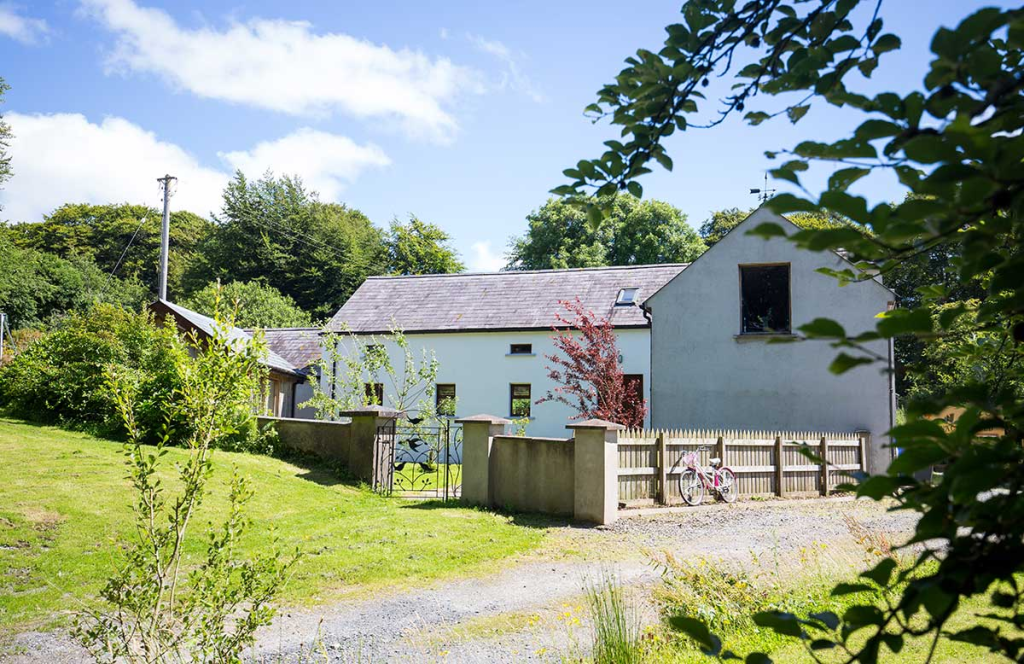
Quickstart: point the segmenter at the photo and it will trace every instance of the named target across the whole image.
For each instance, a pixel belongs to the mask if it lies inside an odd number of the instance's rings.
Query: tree
[[[238,326],[248,328],[293,327],[306,327],[312,324],[309,314],[299,308],[291,297],[283,295],[275,288],[259,282],[241,282],[235,281],[222,286],[216,282],[209,284],[201,290],[194,293],[182,302],[183,306],[212,317],[218,306],[218,300],[237,307],[235,319]]]
[[[153,441],[164,422],[157,404],[171,395],[178,386],[173,374],[174,355],[182,351],[175,339],[173,331],[156,327],[148,312],[130,312],[112,305],[100,303],[69,315],[52,331],[35,340],[0,371],[0,405],[13,415],[34,421],[88,429],[103,434],[121,434],[121,421],[116,400],[106,383],[105,373],[110,369],[136,374],[140,393],[133,416],[147,440]]]
[[[709,247],[714,245],[736,226],[750,215],[754,209],[744,211],[738,208],[731,208],[723,210],[716,211],[702,224],[698,231],[699,235]],[[858,228],[842,217],[826,212],[798,212],[788,216],[789,220],[799,227],[806,229],[846,228]]]
[[[205,498],[213,471],[212,453],[241,431],[256,425],[252,396],[259,393],[266,370],[260,361],[266,349],[260,336],[240,341],[225,333],[236,321],[217,312],[213,336],[201,341],[194,331],[187,340],[194,353],[177,352],[172,356],[177,388],[158,402],[167,422],[183,422],[184,426],[166,429],[155,450],[142,447],[144,430],[135,422],[136,400],[150,398],[141,384],[147,377],[131,370],[108,370],[106,390],[115,400],[129,439],[124,452],[133,493],[134,536],[126,543],[117,543],[117,568],[99,594],[105,604],[80,613],[73,634],[99,662],[241,662],[243,651],[254,643],[256,630],[270,622],[275,612],[272,604],[299,555],[285,557],[272,533],[267,549],[249,561],[238,558],[237,546],[250,524],[243,510],[254,494],[247,481],[235,472],[230,485],[228,517],[218,528],[207,533],[205,550],[197,565],[189,564],[187,553],[192,544],[192,521]],[[159,477],[165,444],[177,444],[189,452],[184,462],[175,465],[176,481],[167,488]]]
[[[116,276],[142,282],[154,296],[158,292],[160,240],[162,213],[151,207],[127,204],[69,204],[61,205],[41,222],[21,223],[12,227],[14,241],[19,245],[50,253],[63,258],[82,257],[94,262],[103,272],[110,273],[116,269]],[[188,211],[172,211],[170,223],[168,273],[168,292],[172,299],[184,296],[182,278],[197,258],[200,245],[213,229],[211,222]]]
[[[460,261],[457,253],[450,245],[450,236],[436,225],[424,222],[411,214],[408,223],[403,224],[396,219],[392,221],[384,242],[387,259],[387,273],[392,274],[408,275],[427,274],[444,274],[461,272],[466,268]]]
[[[796,124],[821,101],[862,116],[859,126],[840,140],[806,140],[793,147],[767,153],[769,159],[785,158],[771,175],[797,187],[768,201],[776,213],[827,212],[848,219],[858,228],[813,228],[787,235],[800,248],[845,250],[855,266],[832,273],[842,284],[887,275],[924,253],[963,248],[952,264],[960,287],[981,276],[985,295],[973,311],[964,303],[943,308],[946,285],[932,282],[918,289],[919,301],[883,314],[873,330],[851,338],[837,322],[821,318],[801,327],[801,340],[825,340],[840,351],[830,368],[836,373],[880,361],[862,345],[871,340],[914,337],[929,346],[944,337],[1006,331],[999,343],[963,344],[958,350],[971,366],[1006,367],[1007,380],[955,380],[936,397],[913,402],[905,422],[890,431],[902,450],[884,475],[863,478],[855,488],[859,497],[894,499],[897,508],[921,514],[912,542],[932,543],[903,570],[889,557],[862,574],[862,583],[838,585],[832,593],[850,596],[850,606],[841,617],[827,611],[806,616],[769,612],[756,615],[757,624],[801,640],[814,660],[820,652],[836,651],[844,661],[876,662],[886,651],[898,653],[907,638],[928,637],[932,649],[943,637],[973,643],[1016,661],[1024,647],[1017,628],[1024,623],[1024,522],[1008,516],[1024,512],[1024,405],[1012,386],[1024,367],[1005,360],[1024,344],[1024,184],[1020,156],[1024,151],[1024,9],[979,8],[953,28],[939,28],[931,42],[931,62],[921,87],[864,95],[848,85],[848,73],[870,77],[884,54],[901,47],[900,37],[884,31],[877,1],[829,0],[807,3],[778,0],[692,0],[683,7],[683,22],[668,26],[664,48],[639,51],[587,111],[620,126],[621,140],[609,141],[603,154],[564,171],[570,182],[553,190],[561,195],[643,193],[637,180],[655,164],[673,168],[664,140],[677,131],[716,126],[738,112],[753,126],[783,116]],[[893,176],[910,194],[902,203],[872,205],[849,187],[871,173]],[[734,86],[711,117],[699,115],[710,78],[726,76],[736,65]],[[699,620],[675,621],[711,655],[732,656]],[[949,624],[963,599],[976,595],[988,599],[987,623],[967,615],[965,628]],[[819,196],[802,187],[801,174],[825,164],[831,174]],[[585,203],[589,222],[596,227],[612,215],[597,197]],[[929,419],[951,405],[966,409],[952,428]],[[927,483],[914,476],[937,463],[946,466],[942,477]],[[750,232],[765,237],[786,235],[777,224],[765,223]],[[987,428],[1005,431],[1001,437],[979,437]],[[746,661],[770,661],[764,655]]]
[[[10,127],[4,120],[2,114],[0,114],[0,188],[12,175],[11,158],[8,151],[12,134]],[[0,104],[4,103],[4,95],[11,88],[0,76]]]
[[[12,329],[48,327],[69,313],[86,309],[95,302],[109,302],[136,312],[147,299],[147,289],[140,282],[112,277],[100,269],[87,257],[75,255],[67,260],[36,249],[16,247],[11,240],[12,231],[0,226],[0,295],[0,309],[9,315]]]
[[[574,302],[562,301],[568,315],[556,314],[558,321],[566,327],[553,337],[554,345],[561,354],[545,355],[550,363],[548,377],[558,385],[535,403],[539,404],[552,401],[564,404],[574,409],[574,419],[602,419],[634,428],[642,428],[647,412],[646,401],[638,394],[635,386],[626,381],[619,363],[619,353],[613,326],[607,318],[600,318],[584,308],[578,299]]]
[[[276,177],[269,173],[256,181],[248,181],[240,171],[225,189],[221,214],[215,217],[217,228],[201,246],[201,258],[185,278],[188,290],[199,290],[213,281],[263,281],[294,300],[303,310],[317,318],[332,316],[368,275],[384,273],[386,259],[381,234],[361,212],[339,204],[323,203],[306,190],[298,178]]]
[[[626,193],[604,200],[609,210],[610,219],[596,231],[589,226],[585,212],[574,199],[550,199],[539,209],[528,216],[529,229],[524,237],[513,240],[509,255],[509,267],[513,269],[557,269],[599,266],[691,262],[705,250],[705,245],[686,221],[686,216],[670,204],[659,201],[642,201]]]

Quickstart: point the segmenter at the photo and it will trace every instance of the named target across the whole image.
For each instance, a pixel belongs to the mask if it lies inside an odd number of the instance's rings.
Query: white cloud
[[[133,0],[82,0],[82,9],[118,35],[118,42],[107,63],[111,71],[151,73],[198,96],[234,102],[296,115],[327,115],[339,111],[361,118],[394,119],[408,132],[440,140],[450,140],[458,125],[450,110],[460,92],[483,92],[476,73],[445,58],[432,58],[420,52],[407,49],[395,50],[341,33],[316,34],[308,22],[255,18],[243,23],[231,23],[224,31],[208,27],[184,29],[165,11],[137,6]]]
[[[477,35],[467,34],[466,37],[477,49],[498,59],[505,67],[497,87],[501,89],[510,89],[525,94],[535,102],[540,103],[545,100],[543,94],[538,90],[530,79],[522,70],[519,61],[522,56],[514,54],[504,43],[494,40],[489,40]]]
[[[250,150],[219,153],[220,157],[233,167],[251,175],[261,174],[268,170],[281,174],[299,175],[308,187],[319,192],[324,200],[336,200],[346,183],[353,181],[363,170],[372,167],[384,167],[391,163],[386,154],[377,146],[370,144],[361,146],[346,137],[306,128],[279,139],[260,143]]]
[[[10,150],[14,175],[0,193],[3,210],[0,215],[13,221],[38,221],[60,204],[71,202],[111,203],[128,202],[158,205],[161,199],[156,178],[169,173],[179,178],[173,204],[176,209],[187,209],[204,215],[219,207],[221,193],[229,178],[226,173],[204,167],[192,156],[177,145],[159,140],[155,135],[122,118],[108,117],[98,124],[91,123],[81,114],[50,114],[26,115],[12,112],[5,115],[14,135]]]
[[[443,27],[439,29],[439,35],[440,39],[445,40],[449,39],[449,32],[447,28]]]
[[[5,116],[14,134],[10,150],[15,175],[0,192],[1,217],[15,222],[37,221],[61,204],[69,202],[113,203],[128,202],[160,206],[161,200],[156,178],[168,173],[178,178],[173,204],[174,209],[186,209],[205,216],[221,207],[221,194],[231,175],[226,168],[207,167],[179,146],[159,139],[156,135],[120,117],[108,117],[96,125],[80,114],[29,115],[11,112]],[[220,154],[226,165],[243,170],[249,177],[258,177],[271,167],[276,174],[297,174],[311,187],[320,191],[324,200],[331,200],[366,168],[386,166],[390,160],[376,145],[361,146],[344,137],[305,128],[278,140],[259,143],[253,149]]]
[[[507,263],[506,257],[492,249],[490,240],[475,242],[472,246],[472,255],[469,261],[469,267],[471,271],[484,272],[496,272],[503,268]]]
[[[3,2],[0,6],[0,35],[4,35],[25,44],[32,45],[45,41],[50,31],[45,20],[21,16],[14,5]]]

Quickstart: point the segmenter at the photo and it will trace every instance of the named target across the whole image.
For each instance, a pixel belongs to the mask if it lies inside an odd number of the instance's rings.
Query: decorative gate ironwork
[[[378,428],[375,442],[373,476],[373,489],[388,494],[398,491],[410,497],[425,497],[445,500],[456,499],[461,495],[461,481],[462,429],[448,418],[426,420],[413,417],[395,420]]]

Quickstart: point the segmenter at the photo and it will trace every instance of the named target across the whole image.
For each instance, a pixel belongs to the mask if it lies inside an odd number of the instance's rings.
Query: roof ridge
[[[602,266],[582,268],[545,269],[531,270],[503,270],[495,272],[467,272],[413,275],[377,275],[367,276],[365,280],[380,279],[412,279],[450,277],[500,276],[551,273],[588,272],[622,270],[635,270],[680,267],[685,268],[691,263],[659,263],[654,264],[611,266]]]

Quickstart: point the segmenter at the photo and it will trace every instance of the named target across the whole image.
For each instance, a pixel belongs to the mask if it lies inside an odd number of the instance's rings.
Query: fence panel
[[[620,505],[631,506],[681,503],[677,477],[686,469],[682,459],[685,454],[699,450],[698,462],[707,466],[713,457],[719,458],[736,473],[740,497],[828,495],[837,485],[848,482],[851,472],[865,470],[866,433],[697,430],[629,430],[620,433],[618,441],[618,480]],[[827,462],[825,466],[802,453],[805,449]]]

